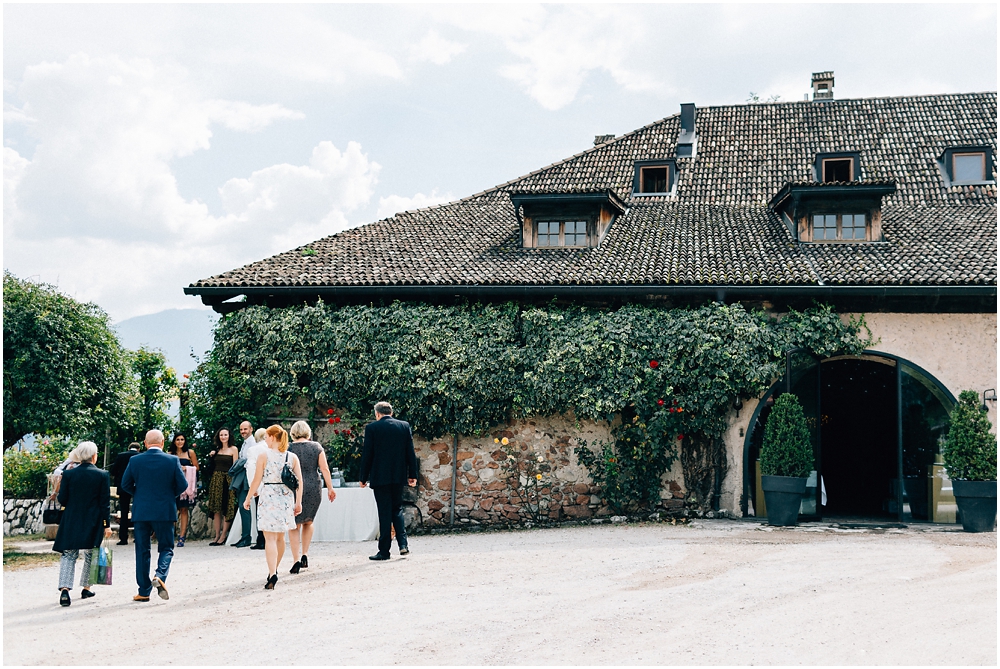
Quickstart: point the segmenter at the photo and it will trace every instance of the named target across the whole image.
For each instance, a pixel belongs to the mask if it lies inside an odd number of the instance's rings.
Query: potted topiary
[[[795,395],[786,393],[777,398],[767,421],[760,453],[761,483],[765,498],[768,524],[778,526],[796,525],[802,497],[806,489],[807,478],[813,467],[814,458],[809,432],[801,405]]]
[[[986,413],[980,409],[978,392],[967,390],[960,393],[959,400],[951,415],[950,427],[943,454],[946,468],[952,483],[964,530],[968,532],[988,532],[994,529],[997,511],[997,437],[989,432],[991,426]]]

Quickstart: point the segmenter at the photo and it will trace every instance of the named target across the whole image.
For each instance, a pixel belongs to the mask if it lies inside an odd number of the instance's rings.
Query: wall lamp
[[[981,408],[983,412],[988,412],[989,408],[987,405],[987,402],[996,402],[997,400],[996,389],[988,389],[983,392],[983,403]]]

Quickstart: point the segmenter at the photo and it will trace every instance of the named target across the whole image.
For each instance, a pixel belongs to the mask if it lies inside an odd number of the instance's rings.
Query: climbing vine
[[[202,434],[242,417],[275,415],[303,399],[312,405],[334,406],[353,416],[368,416],[375,401],[388,400],[417,433],[432,439],[446,434],[479,435],[515,417],[573,412],[578,418],[615,421],[614,444],[597,445],[600,453],[577,451],[583,463],[623,506],[649,507],[657,503],[660,477],[680,455],[687,486],[700,506],[712,505],[727,467],[722,441],[734,400],[758,397],[782,371],[784,350],[800,346],[820,355],[859,353],[873,342],[863,320],[844,321],[831,307],[819,306],[777,318],[735,304],[670,309],[633,305],[611,308],[466,304],[447,307],[398,302],[390,306],[331,306],[321,303],[278,309],[252,307],[226,315],[216,327],[214,348],[191,379],[191,417]]]

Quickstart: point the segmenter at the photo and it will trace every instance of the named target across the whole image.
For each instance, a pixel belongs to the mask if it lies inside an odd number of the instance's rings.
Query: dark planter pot
[[[915,520],[927,520],[929,511],[928,492],[928,481],[926,477],[909,477],[904,479],[904,487],[910,508],[912,518]]]
[[[806,489],[807,478],[798,477],[772,476],[761,476],[761,486],[764,493],[768,520],[768,524],[774,526],[793,526],[797,524],[799,511],[803,495]]]
[[[952,480],[953,490],[961,517],[963,528],[966,532],[990,532],[994,531],[997,512],[997,481],[976,481]]]

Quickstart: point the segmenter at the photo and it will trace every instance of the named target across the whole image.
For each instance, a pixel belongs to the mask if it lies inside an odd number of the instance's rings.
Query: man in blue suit
[[[136,578],[139,590],[134,601],[149,601],[152,587],[156,586],[159,596],[166,600],[169,596],[165,585],[173,553],[174,543],[174,524],[177,519],[176,498],[187,489],[187,482],[177,457],[163,452],[164,436],[162,432],[154,429],[147,432],[145,439],[146,452],[136,455],[130,459],[122,479],[122,489],[132,497],[132,520],[136,561]],[[151,534],[155,532],[158,542],[158,562],[154,578],[150,579]]]

